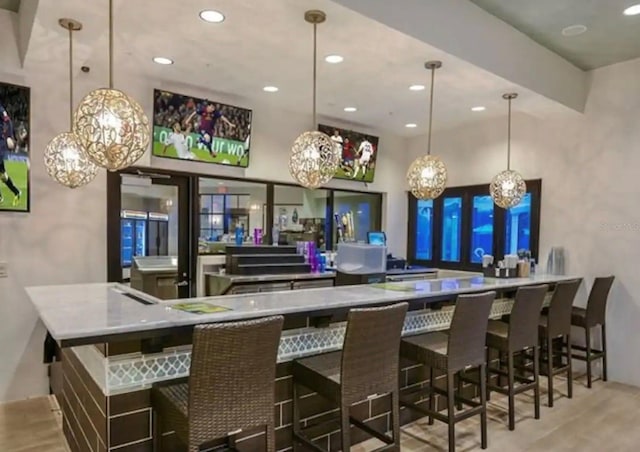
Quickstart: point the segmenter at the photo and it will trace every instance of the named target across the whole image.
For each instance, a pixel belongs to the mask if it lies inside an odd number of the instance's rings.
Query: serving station
[[[291,447],[291,392],[290,363],[293,359],[341,349],[344,336],[346,316],[350,308],[386,305],[405,300],[410,306],[402,334],[407,335],[448,329],[458,294],[496,291],[498,296],[492,307],[491,318],[498,318],[509,313],[512,303],[511,296],[518,287],[539,284],[552,284],[573,278],[565,276],[536,275],[528,278],[497,279],[478,276],[375,284],[224,296],[165,301],[120,284],[97,284],[31,287],[27,291],[40,317],[60,348],[58,356],[62,366],[56,366],[61,375],[51,377],[64,382],[58,392],[64,416],[64,431],[73,449],[87,451],[152,450],[150,390],[153,385],[188,377],[189,372],[192,328],[197,324],[252,319],[278,314],[286,318],[279,350],[276,389],[276,430],[278,451]],[[379,426],[388,421],[387,405],[373,398],[356,407],[364,422]],[[407,388],[426,380],[421,366],[404,366],[401,373],[401,387]],[[315,418],[328,411],[320,396],[309,394],[302,418]],[[237,442],[238,450],[259,450],[260,438],[250,431]],[[317,432],[318,441],[330,441],[334,431]],[[171,445],[171,434],[167,432],[163,444]],[[181,450],[177,442],[169,450]]]

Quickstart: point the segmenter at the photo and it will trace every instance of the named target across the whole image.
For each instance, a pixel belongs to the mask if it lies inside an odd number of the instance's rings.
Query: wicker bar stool
[[[571,357],[572,353],[571,338],[571,321],[572,305],[582,280],[577,279],[572,281],[558,282],[552,295],[549,307],[548,313],[541,316],[539,328],[540,340],[544,349],[542,361],[547,365],[543,373],[548,377],[548,406],[553,408],[553,379],[556,374],[567,373],[567,397],[572,399],[573,389],[573,374]],[[557,350],[558,367],[554,362],[555,357],[553,342],[558,338],[563,343]],[[562,358],[566,358],[566,362],[562,364]],[[564,349],[566,345],[566,353]]]
[[[487,446],[486,381],[486,371],[485,348],[488,320],[492,304],[495,298],[495,291],[480,294],[462,295],[458,296],[450,328],[448,334],[438,332],[404,338],[401,343],[401,356],[422,364],[430,368],[430,381],[428,389],[429,409],[402,399],[402,405],[429,416],[429,424],[433,424],[433,418],[448,424],[449,452],[455,452],[455,424],[474,415],[481,415],[481,445],[484,450]],[[454,383],[455,375],[463,370],[474,367],[479,369],[480,402],[463,398],[461,394],[455,395]],[[446,372],[447,390],[444,391],[434,386],[434,368]],[[445,395],[447,399],[447,415],[440,414],[435,406],[434,393]],[[472,407],[455,414],[456,402]]]
[[[606,331],[605,327],[606,311],[606,306],[610,290],[614,281],[614,276],[596,278],[589,295],[586,309],[578,307],[573,307],[571,321],[573,326],[580,327],[585,330],[585,346],[577,345],[573,345],[573,349],[582,353],[573,354],[572,358],[587,362],[587,376],[588,388],[592,388],[592,361],[602,359],[602,380],[607,381]],[[593,349],[591,345],[591,329],[599,325],[601,328],[601,338],[602,350]]]
[[[546,285],[523,287],[518,289],[508,323],[491,319],[488,324],[487,341],[487,400],[492,390],[508,396],[509,414],[509,430],[515,430],[515,395],[530,390],[534,390],[534,404],[535,418],[540,419],[539,359],[538,330],[540,315],[546,294],[550,288]],[[533,356],[533,378],[515,373],[514,357],[516,353],[522,352],[532,348]],[[504,353],[507,357],[507,368],[506,373],[501,367],[493,368],[489,361],[489,349],[498,350],[501,358]],[[507,377],[508,384],[506,388],[490,384],[490,378],[492,374],[496,374]],[[519,383],[516,387],[515,381]]]
[[[266,444],[264,451],[275,452],[274,390],[277,355],[283,322],[282,315],[256,320],[228,323],[199,325],[194,328],[193,347],[188,383],[154,387],[151,394],[154,417],[154,450],[161,450],[162,428],[173,430],[179,439],[186,444],[189,452],[199,451],[202,446],[215,440],[226,439],[229,450],[235,450],[235,438],[242,430],[264,427]]]
[[[404,320],[408,307],[407,302],[379,308],[353,309],[349,312],[343,348],[341,352],[334,352],[294,361],[292,368],[293,380],[293,421],[294,451],[301,443],[315,450],[324,451],[305,435],[305,430],[319,426],[307,424],[304,431],[301,426],[300,405],[300,385],[316,392],[340,407],[340,423],[342,451],[349,451],[351,446],[350,431],[351,424],[386,443],[380,450],[400,450],[399,364],[399,347]],[[356,403],[383,394],[391,394],[392,437],[374,430],[359,420],[350,416],[350,407]]]

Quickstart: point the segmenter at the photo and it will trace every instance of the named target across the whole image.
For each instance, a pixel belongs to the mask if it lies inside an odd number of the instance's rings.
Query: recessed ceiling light
[[[174,63],[174,61],[168,58],[164,57],[154,57],[153,60],[156,63],[162,65],[170,65]]]
[[[329,63],[335,64],[340,63],[344,61],[344,59],[342,56],[338,55],[329,55],[325,57],[325,61]]]
[[[580,35],[586,32],[588,28],[584,25],[580,24],[576,24],[567,27],[562,30],[562,35],[567,37],[571,37]]]
[[[471,110],[474,112],[481,112],[486,110],[486,107],[482,106],[476,106],[471,108]]]
[[[263,91],[271,93],[274,93],[279,91],[279,88],[274,86],[265,86],[263,89]]]
[[[409,90],[414,91],[421,91],[425,89],[425,86],[423,85],[417,84],[415,85],[411,85],[409,88]]]
[[[346,112],[353,112],[357,111],[357,108],[355,107],[345,107],[344,110]]]
[[[416,128],[417,126],[417,124],[413,123],[409,123],[404,126],[407,128]]]
[[[199,17],[203,20],[210,23],[220,23],[224,21],[225,20],[225,16],[221,13],[219,11],[213,10],[204,10],[199,13]]]
[[[632,16],[640,14],[640,4],[636,4],[626,8],[623,12],[623,14],[628,16]]]

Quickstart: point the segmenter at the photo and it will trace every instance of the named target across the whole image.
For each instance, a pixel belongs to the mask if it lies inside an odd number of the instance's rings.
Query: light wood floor
[[[506,452],[548,452],[579,451],[583,452],[640,451],[640,389],[614,383],[595,382],[593,390],[588,390],[583,379],[576,380],[574,386],[574,398],[570,400],[562,396],[566,390],[566,381],[557,377],[555,404],[553,409],[546,407],[546,389],[542,389],[543,403],[540,421],[533,419],[532,397],[524,394],[517,397],[516,410],[516,431],[510,432],[507,427],[506,398],[494,394],[489,405],[489,451]],[[44,397],[0,405],[0,452],[69,452],[61,430],[61,416],[57,405],[52,398]],[[438,423],[428,427],[426,419],[402,428],[403,443],[402,450],[407,452],[447,451],[447,435],[446,424]],[[460,422],[457,426],[457,450],[461,452],[480,450],[479,417]],[[352,452],[368,452],[378,447],[379,443],[373,441],[352,448]]]
[[[507,424],[507,398],[493,393],[488,406],[488,451],[505,452],[556,452],[569,451],[592,452],[636,452],[640,450],[640,388],[607,382],[595,381],[592,390],[586,389],[586,377],[575,379],[573,399],[566,398],[566,379],[558,377],[554,380],[554,408],[547,407],[546,377],[541,377],[541,420],[535,420],[533,416],[533,397],[526,394],[516,395],[516,431],[509,431]],[[447,425],[437,421],[430,427],[425,419],[402,428],[402,452],[448,451]],[[480,419],[477,415],[456,425],[456,452],[480,451]],[[371,451],[383,444],[375,440],[353,448],[355,452]]]
[[[53,397],[42,397],[15,402],[0,405],[0,451],[7,452],[34,452],[38,451],[57,452],[70,452],[62,432],[62,417],[58,406]]]

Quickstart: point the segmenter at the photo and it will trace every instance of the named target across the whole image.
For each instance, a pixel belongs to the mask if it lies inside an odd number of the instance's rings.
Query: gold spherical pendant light
[[[314,189],[324,185],[332,179],[339,167],[342,155],[328,135],[315,130],[303,132],[296,140],[291,149],[289,161],[289,171],[292,176],[301,186]],[[305,12],[305,20],[313,25],[314,29],[313,42],[314,46],[313,57],[313,127],[317,127],[316,114],[317,49],[317,25],[326,21],[326,16],[324,12],[315,10]]]
[[[149,121],[142,108],[135,100],[122,91],[113,88],[113,0],[109,0],[109,88],[103,88],[92,91],[79,104],[76,111],[74,123],[74,131],[90,157],[96,164],[109,170],[114,171],[128,167],[132,165],[141,158],[148,148],[151,135]]]
[[[516,171],[510,169],[511,145],[511,103],[513,99],[518,98],[516,93],[503,94],[503,98],[508,101],[508,132],[507,155],[507,170],[501,172],[492,179],[490,186],[490,194],[496,205],[504,209],[509,209],[519,204],[526,193],[526,184],[521,174]]]
[[[64,132],[59,134],[51,140],[44,150],[44,161],[46,170],[51,177],[61,184],[70,188],[78,188],[91,182],[97,176],[98,168],[88,156],[76,136],[73,132]],[[58,24],[69,31],[69,76],[70,84],[69,88],[70,96],[70,125],[72,124],[73,100],[73,45],[72,32],[82,30],[82,24],[72,19],[60,19]]]
[[[431,80],[429,122],[427,154],[414,160],[410,166],[407,173],[407,181],[411,191],[414,196],[419,199],[434,199],[440,196],[446,187],[448,174],[447,169],[444,163],[439,157],[431,155],[432,124],[433,112],[433,100],[435,76],[435,70],[442,66],[441,61],[430,61],[425,64],[425,68],[431,70]]]

